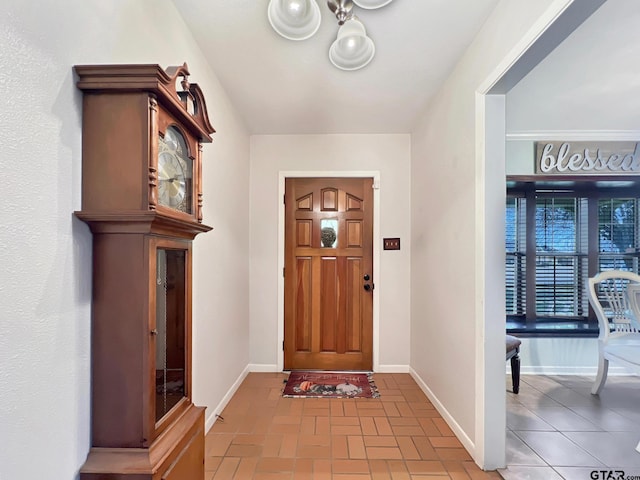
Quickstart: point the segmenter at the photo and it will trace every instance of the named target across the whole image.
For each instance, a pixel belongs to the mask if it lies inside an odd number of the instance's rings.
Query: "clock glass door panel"
[[[159,135],[158,146],[158,198],[161,205],[186,213],[192,214],[193,169],[193,160],[190,158],[186,140],[178,129],[174,126],[168,126],[163,137]]]
[[[155,420],[158,421],[174,407],[186,394],[186,357],[185,353],[186,341],[186,287],[186,250],[157,248],[156,253],[156,300],[155,385],[156,391]]]

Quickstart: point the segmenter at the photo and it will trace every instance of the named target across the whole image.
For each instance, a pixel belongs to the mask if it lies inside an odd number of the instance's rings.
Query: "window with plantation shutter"
[[[507,330],[514,333],[597,333],[597,322],[589,307],[585,284],[588,278],[603,270],[617,269],[640,273],[640,199],[636,198],[638,190],[629,188],[625,192],[634,192],[636,196],[628,197],[612,195],[616,190],[597,188],[595,182],[575,188],[549,189],[549,183],[537,185],[533,182],[525,182],[518,188],[508,188],[505,215],[505,304],[507,319]]]
[[[638,272],[638,253],[640,245],[638,241],[638,200],[631,198],[625,199],[606,198],[598,200],[598,257],[599,271],[615,269]]]
[[[536,250],[535,295],[536,317],[579,317],[588,315],[588,301],[583,288],[588,273],[587,258],[587,200],[573,197],[551,197],[541,194],[536,200],[535,225]]]
[[[524,315],[526,311],[526,199],[522,197],[507,199],[506,214],[506,239],[505,243],[506,253],[506,310],[508,315]]]

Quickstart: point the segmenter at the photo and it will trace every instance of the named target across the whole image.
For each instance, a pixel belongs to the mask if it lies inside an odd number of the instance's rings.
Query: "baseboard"
[[[249,364],[247,368],[249,372],[268,373],[279,372],[282,370],[279,370],[275,364]]]
[[[597,367],[587,366],[521,366],[521,375],[576,375],[591,376],[595,377],[597,373]],[[608,376],[621,376],[632,375],[630,372],[622,367],[615,366],[610,364],[608,372]],[[511,373],[510,368],[507,366],[506,374],[510,375]]]
[[[410,367],[407,365],[380,365],[373,371],[376,373],[410,373]],[[271,373],[280,371],[275,364],[249,364],[247,368],[249,372]]]
[[[472,457],[475,458],[475,444],[468,436],[455,420],[444,406],[417,373],[414,369],[410,367],[410,374],[437,410]]]
[[[374,368],[374,373],[410,373],[410,369],[409,365],[379,365],[375,370]]]
[[[220,412],[222,412],[233,396],[250,371],[249,366],[247,366],[242,372],[222,399],[216,407],[215,409],[211,410],[207,409],[207,411],[211,411],[211,414],[206,418],[205,423],[205,432],[209,432],[212,427],[216,421]]]

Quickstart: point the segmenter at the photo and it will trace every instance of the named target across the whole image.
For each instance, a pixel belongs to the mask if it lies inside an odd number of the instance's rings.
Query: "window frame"
[[[550,335],[569,336],[584,335],[597,336],[598,331],[597,318],[587,301],[587,316],[543,316],[536,313],[536,258],[540,255],[536,250],[536,235],[527,234],[530,230],[536,231],[536,208],[538,198],[576,198],[579,205],[584,198],[582,209],[587,208],[586,214],[581,214],[576,206],[576,233],[577,241],[576,252],[569,254],[579,259],[586,256],[586,273],[580,281],[581,294],[577,298],[587,299],[585,279],[593,276],[599,271],[600,257],[599,247],[600,243],[599,202],[603,199],[635,199],[635,253],[607,254],[622,256],[633,256],[636,270],[640,267],[640,190],[637,178],[632,180],[603,182],[601,178],[588,180],[562,179],[543,179],[535,181],[530,178],[522,179],[515,177],[507,177],[507,195],[506,208],[510,198],[525,199],[524,251],[515,254],[524,258],[524,273],[517,272],[513,273],[514,277],[524,277],[524,306],[522,314],[506,314],[507,332],[512,333],[530,335]],[[509,273],[507,264],[509,255],[514,256],[512,252],[508,252],[505,244],[505,274]],[[505,282],[505,313],[507,305],[507,276]],[[579,229],[587,229],[582,231],[583,239],[577,239],[580,235]],[[505,242],[507,239],[508,228],[505,224]],[[581,247],[578,243],[586,241],[586,246]],[[516,235],[521,225],[516,225]],[[578,225],[586,219],[586,225]]]

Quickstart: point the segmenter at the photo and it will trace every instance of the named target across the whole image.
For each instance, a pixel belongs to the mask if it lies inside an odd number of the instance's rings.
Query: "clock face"
[[[186,143],[180,132],[174,127],[167,127],[164,137],[159,136],[158,163],[158,198],[159,204],[186,213],[191,213],[193,161],[187,155]]]

